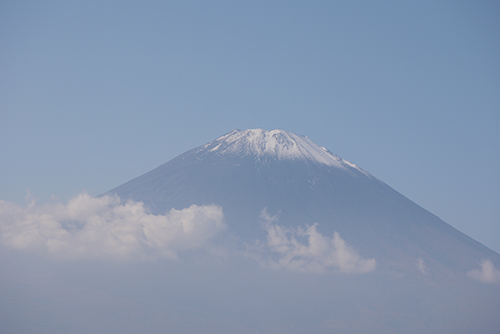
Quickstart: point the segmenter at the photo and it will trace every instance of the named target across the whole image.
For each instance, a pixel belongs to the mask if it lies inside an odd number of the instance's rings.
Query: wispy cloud
[[[194,206],[181,210],[173,209],[164,215],[151,215],[141,202],[128,201],[124,202],[117,196],[92,197],[84,192],[70,200],[67,204],[57,203],[37,206],[34,201],[25,207],[4,201],[0,201],[0,244],[5,247],[21,250],[37,252],[61,259],[88,258],[126,259],[145,259],[164,258],[177,259],[180,252],[205,248],[210,246],[210,240],[225,228],[222,209],[216,206]]]
[[[264,264],[276,268],[282,268],[293,271],[312,272],[323,272],[330,269],[335,269],[343,273],[365,273],[373,271],[376,267],[376,263],[375,259],[362,259],[355,250],[351,247],[340,237],[339,233],[335,232],[332,238],[323,235],[317,231],[317,224],[303,228],[289,228],[275,224],[276,217],[270,217],[265,210],[260,217],[264,220],[263,227],[268,234],[266,242],[258,242],[257,245],[262,254],[270,252],[274,256],[266,257],[266,255],[261,256],[260,261]],[[301,243],[299,239],[306,239]]]
[[[83,192],[66,203],[55,202],[50,204],[38,205],[33,201],[24,207],[5,201],[0,201],[0,246],[23,251],[41,254],[54,258],[66,260],[78,259],[139,260],[149,260],[161,258],[176,259],[183,258],[193,251],[220,255],[220,248],[215,241],[215,237],[225,230],[224,217],[221,207],[215,206],[194,206],[181,210],[172,209],[164,215],[154,215],[149,212],[142,202],[123,201],[117,196],[93,197]],[[267,233],[267,240],[258,242],[251,254],[268,267],[279,268],[294,271],[303,271],[322,272],[333,269],[345,273],[365,273],[374,270],[376,265],[375,259],[364,259],[336,233],[331,237],[325,236],[317,231],[317,225],[294,228],[288,228],[275,223],[276,217],[271,217],[264,211],[261,216],[263,223],[262,227]]]
[[[427,267],[423,258],[419,257],[416,262],[416,266],[421,273],[425,275],[427,274]]]
[[[494,265],[490,259],[486,259],[481,261],[481,269],[475,269],[466,273],[469,277],[484,283],[500,283],[500,270],[496,269]]]

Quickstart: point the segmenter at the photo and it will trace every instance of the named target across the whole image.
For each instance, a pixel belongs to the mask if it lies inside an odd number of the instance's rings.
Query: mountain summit
[[[263,158],[281,160],[303,161],[346,169],[347,167],[357,168],[354,164],[342,159],[325,148],[313,143],[309,138],[279,129],[268,131],[260,129],[249,129],[247,130],[234,130],[227,134],[209,143],[204,146],[208,151],[223,155],[253,156],[258,159]]]

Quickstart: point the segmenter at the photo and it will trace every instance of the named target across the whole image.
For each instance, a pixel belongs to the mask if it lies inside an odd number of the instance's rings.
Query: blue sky
[[[357,164],[445,221],[500,253],[500,39],[500,3],[493,1],[393,1],[371,2],[323,1],[182,2],[156,1],[137,2],[129,1],[5,1],[0,4],[0,199],[22,204],[28,190],[43,201],[55,196],[64,201],[84,190],[96,196],[146,172],[189,149],[205,143],[236,128],[278,128],[304,135],[340,156]]]

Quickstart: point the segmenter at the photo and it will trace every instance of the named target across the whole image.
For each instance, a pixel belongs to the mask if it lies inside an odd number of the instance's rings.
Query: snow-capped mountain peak
[[[222,136],[207,144],[205,148],[212,152],[220,154],[230,154],[253,155],[259,158],[267,156],[279,160],[304,160],[345,169],[350,167],[366,173],[354,164],[343,159],[311,141],[308,137],[298,135],[292,132],[288,132],[280,129],[276,129],[268,131],[261,129],[248,129],[246,130],[234,130]]]

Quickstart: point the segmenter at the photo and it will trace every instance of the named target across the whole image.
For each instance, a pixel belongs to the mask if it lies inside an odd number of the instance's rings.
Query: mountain
[[[234,254],[248,254],[266,267],[282,269],[272,273],[234,262],[216,272],[187,274],[181,281],[196,282],[182,295],[165,303],[175,311],[179,328],[191,323],[203,329],[228,328],[222,332],[271,333],[498,333],[500,303],[500,255],[464,234],[413,202],[358,166],[341,158],[305,137],[281,130],[250,129],[232,131],[202,146],[195,148],[148,172],[108,192],[121,198],[144,202],[153,214],[163,214],[172,208],[181,209],[196,205],[217,205],[223,209],[227,229],[220,244],[231,249]],[[168,271],[162,277],[169,279],[176,271]],[[283,274],[287,270],[298,270],[302,273]],[[314,275],[309,272],[325,272],[329,275]],[[195,298],[190,291],[196,286]]]
[[[465,273],[475,268],[482,259],[491,259],[498,268],[500,264],[500,255],[457,230],[434,215],[422,208],[364,170],[312,142],[309,138],[281,130],[264,131],[260,129],[242,130],[236,130],[181,155],[151,171],[128,182],[110,191],[124,199],[142,201],[156,214],[164,213],[172,208],[181,209],[193,205],[218,205],[222,207],[230,230],[238,237],[247,242],[252,239],[265,237],[260,217],[264,209],[271,215],[276,215],[280,224],[291,227],[317,224],[317,229],[324,235],[332,235],[336,232],[363,256],[377,259],[379,266],[405,271],[418,271],[417,260],[421,259],[431,268],[458,273]]]

